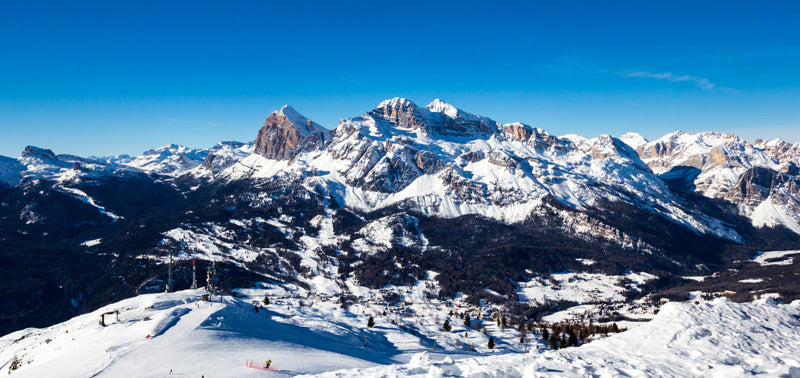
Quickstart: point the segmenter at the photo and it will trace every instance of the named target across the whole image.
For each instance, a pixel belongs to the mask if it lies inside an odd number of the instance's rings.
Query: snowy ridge
[[[159,148],[146,151],[140,156],[125,164],[125,165],[146,171],[167,174],[179,173],[196,167],[200,165],[208,155],[208,149],[195,149],[180,145],[175,144],[171,144]]]

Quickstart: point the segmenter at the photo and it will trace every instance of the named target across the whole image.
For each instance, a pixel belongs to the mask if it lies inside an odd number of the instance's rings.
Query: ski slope
[[[0,338],[0,363],[4,372],[8,372],[10,363],[16,355],[22,362],[22,366],[10,374],[15,377],[164,377],[172,370],[174,376],[239,377],[263,377],[266,372],[245,367],[247,359],[261,363],[271,358],[278,371],[269,373],[271,377],[291,376],[303,373],[314,373],[357,366],[362,367],[391,362],[392,351],[362,347],[359,336],[346,330],[318,331],[278,319],[268,311],[254,312],[252,304],[236,298],[216,296],[211,302],[200,301],[201,290],[174,293],[143,295],[119,302],[46,329],[26,329]],[[99,326],[100,314],[117,308],[120,312],[118,323],[112,315],[106,317],[107,327]],[[337,321],[331,318],[331,326]]]

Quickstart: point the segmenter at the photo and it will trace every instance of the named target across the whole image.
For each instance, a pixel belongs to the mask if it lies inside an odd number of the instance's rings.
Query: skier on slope
[[[271,362],[273,361],[269,360],[267,362],[266,360],[265,367],[267,369],[269,369],[271,365]]]

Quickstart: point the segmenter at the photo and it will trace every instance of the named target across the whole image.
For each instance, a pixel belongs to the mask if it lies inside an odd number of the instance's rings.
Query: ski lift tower
[[[169,292],[173,290],[173,257],[172,252],[169,253],[168,272],[168,279],[166,287],[165,292]]]
[[[192,283],[190,288],[193,289],[197,289],[196,270],[196,264],[195,259],[193,259],[192,264]]]
[[[212,265],[208,268],[207,275],[207,285],[206,289],[208,290],[211,295],[215,295],[217,289],[216,284],[216,280],[215,263],[216,262],[212,261]]]

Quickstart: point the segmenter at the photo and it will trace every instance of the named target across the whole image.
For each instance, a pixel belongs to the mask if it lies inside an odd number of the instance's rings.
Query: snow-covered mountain
[[[615,294],[601,301],[621,301],[650,294],[679,298],[702,284],[710,291],[748,285],[739,295],[777,293],[792,300],[795,278],[780,265],[763,274],[760,267],[741,266],[760,251],[800,249],[798,178],[799,146],[779,141],[748,143],[736,137],[711,133],[672,133],[652,143],[636,134],[588,138],[572,134],[559,137],[524,123],[502,124],[436,99],[424,108],[407,99],[397,98],[384,101],[362,115],[344,119],[331,131],[286,106],[268,115],[251,143],[223,142],[209,148],[195,149],[173,144],[134,157],[82,158],[28,146],[19,158],[0,158],[0,247],[8,253],[0,275],[23,283],[12,295],[4,330],[47,325],[131,295],[163,290],[166,261],[171,254],[182,265],[194,257],[205,264],[215,261],[221,268],[222,283],[231,288],[267,280],[309,288],[345,298],[368,290],[381,300],[399,304],[423,281],[433,285],[429,298],[458,299],[473,306],[505,304],[521,316],[558,307],[557,301],[589,302],[599,294],[551,295],[546,299],[528,300],[530,290],[552,292],[576,287],[573,281],[603,281],[594,288]],[[188,269],[181,265],[176,286],[189,287]],[[748,283],[746,273],[785,277]],[[682,277],[713,277],[701,284]],[[51,275],[40,272],[54,266],[65,267]],[[55,302],[53,312],[34,310]],[[645,282],[633,282],[633,277],[651,277]],[[44,262],[30,267],[30,259]]]
[[[753,145],[733,135],[707,132],[695,134],[675,132],[649,143],[638,134],[628,133],[621,138],[634,148],[645,163],[666,181],[679,180],[688,189],[710,198],[722,199],[738,205],[741,214],[750,218],[755,227],[782,225],[800,234],[800,179],[798,175],[800,144],[792,144],[779,140],[764,142],[759,140]]]
[[[328,138],[323,132],[311,140],[301,135],[311,135],[309,131],[295,133],[299,138],[269,137],[277,146],[262,142],[264,135],[271,135],[281,111],[272,114],[260,132],[256,145],[257,156],[250,157],[221,175],[229,180],[271,176],[281,173],[312,177],[301,180],[320,183],[334,189],[349,208],[367,211],[393,206],[401,206],[432,216],[452,218],[470,214],[477,214],[510,223],[521,222],[545,207],[544,198],[549,197],[577,210],[583,210],[607,201],[625,201],[663,215],[700,233],[707,233],[738,241],[739,236],[716,219],[688,211],[686,205],[672,194],[665,184],[644,165],[630,148],[612,137],[604,136],[575,143],[567,138],[557,138],[540,129],[519,123],[502,125],[490,119],[465,112],[438,99],[423,108],[406,99],[396,98],[381,102],[376,108],[359,117],[344,119]],[[288,130],[306,130],[306,124],[298,125],[283,116],[280,124]],[[573,215],[565,214],[563,222],[571,224],[578,222]],[[300,152],[296,150],[297,143],[305,143]]]
[[[226,168],[243,157],[253,152],[252,143],[245,143],[229,141],[223,141],[210,148],[200,149],[190,148],[180,145],[173,144],[156,149],[146,151],[141,155],[129,161],[121,162],[125,166],[137,168],[147,172],[176,176],[197,168],[197,173],[212,174]]]

